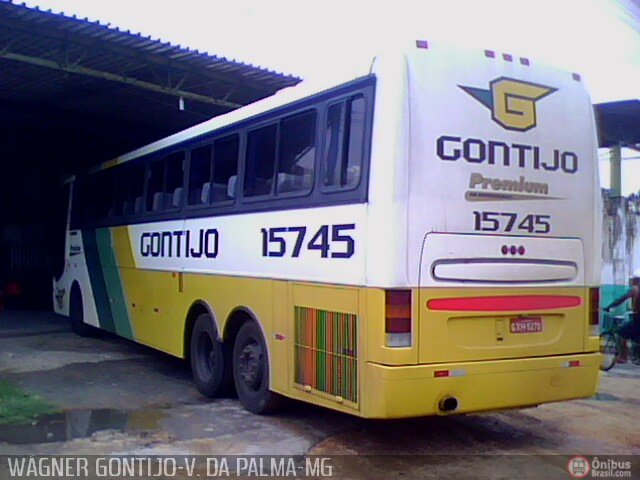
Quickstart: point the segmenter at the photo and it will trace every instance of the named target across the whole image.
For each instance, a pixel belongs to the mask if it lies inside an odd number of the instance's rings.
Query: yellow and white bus
[[[523,58],[491,51],[461,51],[419,40],[402,54],[376,57],[360,75],[327,87],[296,86],[117,158],[72,181],[65,271],[54,281],[55,312],[70,316],[75,331],[84,335],[89,327],[98,327],[190,361],[195,382],[201,392],[210,397],[235,388],[243,406],[255,413],[269,412],[283,396],[370,418],[393,418],[514,408],[590,396],[596,389],[599,359],[597,331],[600,242],[600,203],[594,119],[591,104],[580,77]]]

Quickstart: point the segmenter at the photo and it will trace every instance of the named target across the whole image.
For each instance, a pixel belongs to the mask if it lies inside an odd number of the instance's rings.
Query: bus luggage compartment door
[[[585,298],[582,242],[578,239],[569,239],[430,233],[425,238],[421,255],[419,306],[419,363],[432,363],[500,359],[564,354],[582,352],[588,312]]]

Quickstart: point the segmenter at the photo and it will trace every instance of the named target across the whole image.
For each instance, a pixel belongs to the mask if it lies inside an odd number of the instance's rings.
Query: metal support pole
[[[622,149],[621,144],[617,144],[610,149],[610,196],[615,197],[621,197],[621,151]]]

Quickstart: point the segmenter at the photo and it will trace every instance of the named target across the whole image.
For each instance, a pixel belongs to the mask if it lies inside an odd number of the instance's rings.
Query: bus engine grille
[[[356,315],[295,306],[295,383],[353,402],[357,402],[357,384]]]

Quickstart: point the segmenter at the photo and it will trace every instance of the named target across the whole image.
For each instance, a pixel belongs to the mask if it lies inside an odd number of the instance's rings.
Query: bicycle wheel
[[[616,336],[610,332],[605,332],[600,335],[600,352],[603,354],[600,367],[601,371],[609,371],[615,364],[619,354]]]
[[[638,343],[634,341],[631,342],[630,354],[632,362],[636,365],[640,366],[640,343]]]

